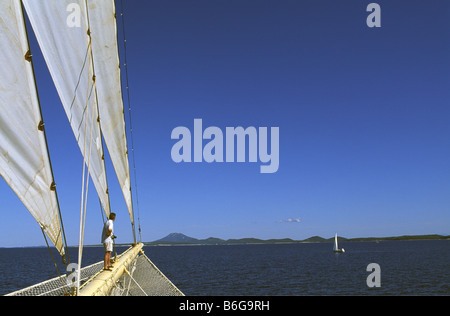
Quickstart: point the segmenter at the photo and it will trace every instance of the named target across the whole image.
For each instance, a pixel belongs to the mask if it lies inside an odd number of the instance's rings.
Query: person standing
[[[102,233],[102,237],[101,237],[103,245],[104,245],[105,252],[104,259],[104,270],[112,271],[111,270],[112,266],[110,262],[111,255],[113,248],[113,222],[115,221],[116,215],[115,213],[111,213],[109,217],[109,220],[105,222]]]

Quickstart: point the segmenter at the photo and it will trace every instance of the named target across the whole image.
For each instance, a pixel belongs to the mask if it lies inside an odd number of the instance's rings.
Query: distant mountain
[[[172,233],[156,241],[144,243],[147,245],[181,244],[198,245],[209,245],[232,244],[250,244],[273,243],[290,243],[313,242],[334,242],[334,237],[326,239],[319,236],[313,236],[303,240],[293,240],[289,238],[264,240],[255,238],[250,238],[232,239],[224,240],[219,238],[211,237],[204,239],[198,239],[187,236],[181,233]],[[372,241],[405,240],[450,239],[450,236],[434,235],[411,235],[410,236],[382,237],[354,238],[349,239],[342,237],[338,237],[339,242],[346,241],[350,242],[353,241]]]
[[[220,244],[225,242],[225,240],[218,238],[210,237],[208,238],[203,240],[199,240],[199,242],[207,244]]]
[[[450,239],[450,235],[446,236],[444,235],[433,234],[429,235],[405,235],[401,236],[385,237],[378,238],[378,237],[356,238],[349,239],[349,241],[379,241],[400,240],[435,240]]]
[[[326,239],[319,236],[313,236],[308,238],[302,241],[306,242],[324,242],[328,241]]]
[[[148,245],[152,245],[177,244],[188,244],[209,245],[232,244],[250,244],[273,243],[289,243],[300,242],[289,238],[279,239],[273,239],[265,240],[254,238],[250,238],[232,239],[224,240],[219,238],[211,237],[204,239],[198,239],[191,237],[185,235],[181,233],[171,233],[165,237],[151,242],[144,243]],[[316,241],[327,241],[319,236],[320,240]]]
[[[197,243],[198,241],[198,239],[187,236],[181,233],[170,233],[169,235],[165,236],[165,237],[155,241],[155,243]]]

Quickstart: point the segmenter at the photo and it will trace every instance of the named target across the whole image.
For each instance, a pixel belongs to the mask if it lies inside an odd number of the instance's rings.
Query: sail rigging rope
[[[130,273],[125,267],[125,273],[130,277],[130,281],[127,290],[127,295],[126,295],[127,297],[130,289],[131,284],[131,280],[134,281],[134,282],[139,289],[143,292],[145,296],[149,296],[141,286],[134,278],[132,274],[134,273],[132,272]]]
[[[138,215],[138,221],[139,241],[142,242],[141,231],[140,219],[139,202],[137,184],[136,168],[135,159],[134,145],[133,134],[132,122],[131,109],[130,95],[129,86],[128,71],[127,52],[126,39],[125,24],[124,13],[123,0],[121,0],[121,9],[122,31],[123,35],[124,57],[125,74],[126,82],[127,100],[128,104],[129,120],[130,133],[132,156],[133,166],[135,189],[136,200],[136,204]],[[133,235],[134,233],[134,226],[133,228]]]
[[[78,290],[80,287],[80,279],[82,255],[84,238],[85,221],[87,205],[87,198],[89,183],[89,177],[90,163],[92,144],[92,135],[94,124],[94,111],[95,107],[94,105],[96,98],[94,97],[92,101],[92,107],[90,131],[89,144],[89,150],[87,162],[86,161],[86,146],[87,126],[88,124],[86,119],[85,121],[85,126],[83,156],[82,190],[81,195],[80,218],[79,247],[78,251],[77,288]],[[87,89],[85,113],[87,119],[89,103],[89,99],[93,92],[93,90],[95,94],[95,76],[92,63],[90,61],[88,71],[88,78],[90,78],[91,73],[93,74],[92,79],[93,82],[91,88],[88,80],[88,85]],[[88,45],[87,50],[92,62],[92,39],[88,30]],[[86,4],[86,13],[87,11],[87,2]],[[87,163],[87,171],[85,170]],[[84,188],[86,182],[86,190]],[[89,25],[88,28],[89,31]]]
[[[85,221],[87,205],[87,198],[89,183],[89,179],[90,161],[92,145],[92,133],[94,122],[94,114],[93,116],[94,108],[94,104],[92,104],[92,108],[91,131],[91,136],[89,142],[89,151],[87,163],[85,157],[83,160],[83,172],[82,187],[82,191],[80,215],[80,226],[79,243],[78,266],[78,276],[77,280],[78,280],[77,288],[79,288],[80,272],[81,263],[84,237]],[[84,147],[85,145],[84,151],[86,151],[86,132],[85,134]],[[85,172],[86,163],[87,164],[87,171]],[[84,188],[86,182],[86,190]],[[85,124],[87,127],[87,122]]]
[[[53,262],[55,268],[62,285],[63,291],[64,289],[64,294],[67,294],[66,285],[62,278],[61,274],[59,270],[53,255],[50,248],[46,235],[44,231],[44,229],[41,225],[41,230],[48,249]]]

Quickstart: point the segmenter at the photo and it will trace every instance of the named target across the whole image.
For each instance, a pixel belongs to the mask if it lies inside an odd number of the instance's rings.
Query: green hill
[[[294,240],[289,238],[264,240],[255,238],[250,238],[230,239],[226,240],[218,238],[212,237],[205,239],[198,239],[179,233],[171,233],[165,237],[152,242],[144,242],[145,245],[214,245],[237,244],[263,244],[286,243],[310,243],[331,242],[335,241],[333,237],[327,239],[319,236],[313,236],[303,240]],[[448,236],[433,234],[429,235],[408,235],[388,237],[370,237],[352,238],[348,239],[343,237],[338,237],[339,242],[346,241],[344,242],[363,241],[378,241],[401,240],[427,240],[450,239],[450,235]]]

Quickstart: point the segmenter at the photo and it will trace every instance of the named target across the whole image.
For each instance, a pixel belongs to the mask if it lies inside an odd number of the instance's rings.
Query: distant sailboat
[[[337,233],[335,233],[335,239],[334,243],[333,252],[338,253],[343,253],[345,252],[344,248],[339,248],[338,246]]]

